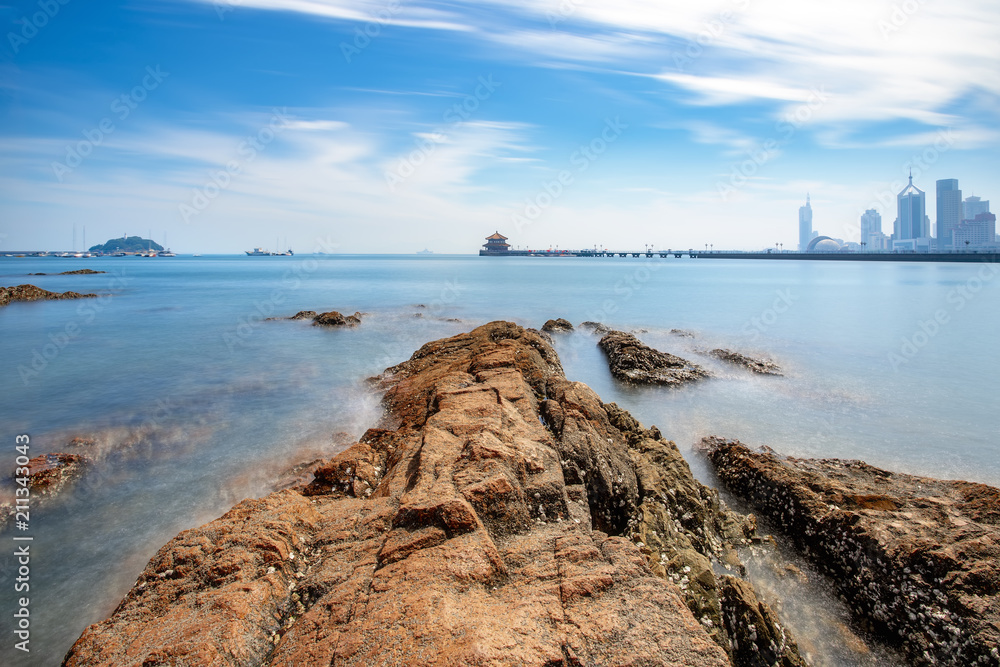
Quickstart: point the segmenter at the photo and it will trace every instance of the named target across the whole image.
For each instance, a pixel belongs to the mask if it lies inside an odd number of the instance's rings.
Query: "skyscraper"
[[[962,220],[975,220],[976,216],[980,214],[989,212],[989,200],[983,201],[979,196],[970,196],[965,199],[963,203],[963,209]]]
[[[929,236],[929,231],[925,226],[925,193],[913,185],[911,172],[908,185],[897,196],[897,208],[898,214],[895,222],[893,235],[895,240],[921,239]]]
[[[962,195],[957,179],[941,179],[936,182],[937,234],[937,248],[938,252],[954,249],[954,245],[952,233],[954,229],[958,227],[962,220],[963,209]]]
[[[805,205],[799,208],[799,252],[805,252],[813,236],[812,221],[812,211],[809,196],[807,192],[807,201]]]
[[[880,244],[873,243],[873,238],[877,238],[881,236],[882,229],[881,228],[882,222],[880,214],[874,209],[869,209],[861,216],[860,223],[860,242],[870,249],[880,248]]]

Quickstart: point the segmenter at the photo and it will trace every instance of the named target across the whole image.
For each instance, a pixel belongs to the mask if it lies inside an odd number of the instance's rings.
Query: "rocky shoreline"
[[[717,492],[697,481],[676,445],[583,385],[566,379],[548,333],[496,321],[464,334],[428,343],[374,380],[383,393],[383,419],[337,457],[301,465],[275,493],[239,503],[219,519],[180,534],[158,551],[109,619],[88,627],[66,655],[65,665],[227,664],[232,665],[662,665],[805,666],[793,636],[747,578],[742,558],[763,541],[753,516],[727,509]],[[782,459],[773,453],[756,453],[737,442],[708,437],[702,444],[725,486],[782,529],[832,580],[855,612],[858,625],[904,651],[911,664],[997,665],[1000,492],[984,485],[899,476],[855,461]],[[644,346],[629,334],[608,330],[602,339],[624,342],[620,357],[643,371],[687,370],[689,363]],[[555,320],[549,330],[568,330]]]
[[[754,518],[727,511],[714,492],[695,480],[676,446],[613,404],[605,404],[585,385],[566,380],[554,350],[540,333],[497,321],[466,334],[429,343],[381,377],[386,418],[349,449],[317,467],[311,482],[241,503],[215,522],[180,534],[158,552],[110,618],[87,629],[66,656],[66,665],[116,664],[349,665],[394,664],[518,665],[700,665],[803,664],[786,630],[738,575],[742,568],[736,549],[754,536]],[[752,633],[738,620],[748,618],[763,625]],[[716,568],[734,573],[717,577]]]
[[[702,445],[725,486],[779,526],[801,552],[827,574],[849,604],[858,623],[890,645],[900,648],[912,665],[1000,665],[1000,490],[983,484],[941,480],[889,472],[855,460],[782,458],[770,450],[754,451],[737,441],[706,437]]]

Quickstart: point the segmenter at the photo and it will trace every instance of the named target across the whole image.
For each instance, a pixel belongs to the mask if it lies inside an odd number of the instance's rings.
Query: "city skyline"
[[[976,195],[964,197],[958,178],[939,178],[935,184],[935,202],[936,216],[933,221],[927,212],[927,193],[914,185],[911,171],[907,184],[896,196],[896,211],[892,224],[894,229],[887,235],[882,230],[882,217],[878,209],[866,209],[859,217],[859,223],[855,232],[836,239],[828,236],[814,225],[809,192],[804,206],[799,207],[798,222],[799,252],[807,250],[812,240],[830,238],[835,240],[846,249],[875,251],[947,252],[981,248],[1000,249],[1000,237],[996,235],[995,216],[989,209],[989,200]],[[834,247],[826,243],[827,250]]]
[[[181,252],[240,252],[282,236],[298,252],[311,252],[320,241],[339,252],[475,252],[484,231],[498,229],[525,246],[606,244],[733,248],[796,247],[797,235],[786,217],[811,192],[815,228],[832,237],[856,238],[859,216],[873,208],[889,223],[910,169],[916,186],[931,193],[938,179],[958,177],[964,193],[988,197],[999,182],[997,114],[1000,6],[971,0],[896,14],[892,2],[797,3],[726,1],[700,5],[520,0],[514,3],[328,0],[287,5],[276,0],[150,1],[88,5],[21,2],[8,8],[4,48],[0,177],[4,195],[0,249],[67,247],[77,225],[95,242],[118,236],[123,228],[144,230]]]

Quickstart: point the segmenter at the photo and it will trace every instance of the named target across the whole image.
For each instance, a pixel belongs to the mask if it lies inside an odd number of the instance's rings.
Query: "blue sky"
[[[699,3],[645,0],[520,0],[472,3],[413,0],[218,0],[99,2],[36,0],[0,7],[6,34],[0,45],[0,249],[70,249],[75,224],[80,248],[85,226],[89,245],[126,233],[152,237],[180,252],[240,252],[256,245],[333,252],[475,252],[485,236],[498,229],[520,247],[676,247],[756,248],[797,243],[797,209],[811,192],[817,231],[856,241],[860,212],[875,205],[890,234],[898,192],[911,166],[933,220],[935,179],[958,178],[964,194],[999,200],[1000,5],[992,0],[933,2],[731,0]]]

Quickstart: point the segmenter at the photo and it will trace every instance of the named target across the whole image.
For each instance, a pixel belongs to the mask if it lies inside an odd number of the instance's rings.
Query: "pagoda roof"
[[[508,240],[508,237],[503,236],[499,232],[495,232],[493,235],[486,237],[486,240]]]

